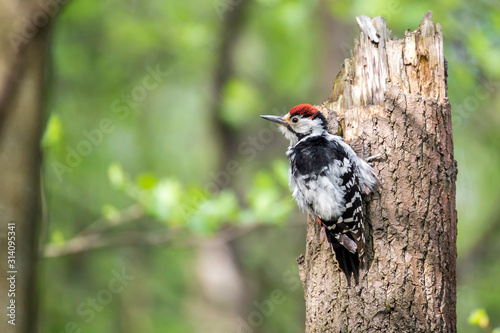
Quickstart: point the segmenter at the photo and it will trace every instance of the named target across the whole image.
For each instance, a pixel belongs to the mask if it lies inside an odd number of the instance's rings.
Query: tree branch
[[[132,246],[152,246],[167,245],[177,248],[191,248],[206,244],[208,242],[221,242],[228,243],[263,225],[261,224],[251,224],[242,226],[231,226],[219,232],[214,238],[195,236],[188,236],[187,238],[179,232],[172,231],[171,229],[166,229],[161,231],[147,232],[118,232],[110,234],[108,233],[82,233],[60,245],[54,244],[47,244],[44,248],[42,258],[51,258],[71,255],[104,248]],[[119,225],[124,224],[121,222],[114,225]]]
[[[67,241],[63,245],[47,244],[44,249],[43,254],[43,258],[50,258],[63,256],[85,252],[98,249],[122,246],[142,246],[146,245],[150,246],[168,243],[172,241],[172,237],[171,234],[164,232],[160,233],[132,232],[121,232],[109,235],[103,234],[90,234],[77,236]]]
[[[135,204],[118,212],[116,216],[114,216],[110,219],[102,217],[98,219],[93,222],[85,229],[80,232],[80,235],[97,234],[95,233],[104,232],[108,230],[138,219],[144,215],[144,210],[140,204]]]

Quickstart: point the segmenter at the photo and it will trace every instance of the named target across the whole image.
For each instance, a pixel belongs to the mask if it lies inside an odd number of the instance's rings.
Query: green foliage
[[[59,116],[52,114],[49,119],[44,135],[42,139],[42,145],[45,149],[49,149],[60,142],[62,138],[62,124]]]
[[[284,196],[279,186],[283,186],[283,182],[275,181],[280,179],[281,175],[279,174],[287,175],[287,167],[281,163],[275,163],[273,173],[264,172],[262,171],[258,172],[253,182],[253,187],[249,189],[247,197],[249,202],[250,210],[246,211],[245,220],[250,222],[252,217],[259,221],[264,221],[268,223],[272,223],[284,221],[291,211],[292,206],[292,202],[289,196]]]
[[[239,127],[250,121],[255,115],[254,110],[262,109],[262,102],[261,104],[262,97],[257,89],[250,82],[239,79],[232,79],[225,85],[222,112],[222,116],[223,120],[235,127]]]
[[[64,236],[60,231],[56,230],[51,234],[51,238],[50,242],[53,244],[57,245],[61,245],[64,244],[65,241]]]
[[[257,173],[248,190],[245,202],[240,206],[235,192],[228,189],[213,193],[207,191],[197,185],[191,186],[185,186],[175,178],[158,179],[152,173],[142,174],[133,181],[129,175],[125,173],[119,164],[112,164],[108,170],[108,176],[113,186],[131,198],[142,206],[148,215],[163,223],[170,228],[183,229],[193,234],[204,235],[212,235],[224,227],[231,224],[274,223],[282,222],[288,217],[292,210],[293,204],[287,194],[287,184],[283,179],[276,181],[282,178],[281,174],[287,174],[287,166],[281,161],[276,161],[271,172],[261,171]],[[116,211],[114,206],[106,205],[104,209],[105,216],[112,218]]]
[[[283,289],[282,273],[302,250],[304,228],[289,228],[287,222],[298,212],[289,194],[284,139],[278,138],[256,150],[251,160],[237,149],[248,135],[256,136],[263,124],[258,114],[284,112],[292,105],[305,102],[320,103],[330,94],[332,80],[352,47],[352,39],[359,33],[354,20],[356,15],[385,16],[394,36],[403,37],[405,29],[415,29],[427,10],[433,10],[435,22],[442,23],[449,72],[448,89],[453,113],[455,152],[459,170],[457,204],[459,220],[458,245],[460,264],[458,303],[459,331],[468,332],[467,316],[481,305],[489,312],[492,327],[500,325],[499,284],[500,264],[495,256],[476,253],[498,253],[498,199],[500,192],[499,96],[500,78],[500,17],[492,2],[455,0],[439,1],[356,1],[262,0],[247,3],[240,21],[242,31],[235,39],[230,58],[232,71],[219,96],[212,96],[214,69],[224,34],[221,19],[241,5],[239,1],[124,1],[88,2],[78,0],[67,3],[53,28],[51,81],[47,100],[48,120],[42,143],[44,154],[44,182],[49,218],[49,243],[63,245],[96,220],[120,221],[123,208],[139,204],[147,215],[126,226],[137,232],[154,232],[167,230],[183,240],[194,236],[206,239],[216,238],[221,230],[259,224],[267,225],[266,233],[246,236],[231,245],[236,248],[234,255],[252,292],[249,299],[264,300],[272,289]],[[68,321],[76,321],[83,331],[190,332],[204,311],[192,305],[194,299],[201,304],[205,290],[196,272],[197,251],[166,248],[113,249],[41,262],[41,331],[61,332]],[[135,273],[136,279],[88,324],[77,312],[78,305],[108,285],[112,266],[120,264]],[[289,299],[255,332],[303,332],[301,288],[287,294]],[[102,119],[112,119],[114,130],[104,135],[78,163],[68,165],[68,148],[77,151],[79,146],[90,140],[85,133],[99,128]],[[207,186],[226,157],[239,161],[243,171],[211,193]],[[125,103],[155,66],[170,74],[130,106]],[[222,151],[214,123],[222,120],[238,133],[231,138],[235,151]],[[69,169],[60,180],[55,174],[54,163],[66,164]],[[212,115],[212,103],[220,98],[221,111]]]
[[[490,326],[490,320],[488,315],[485,309],[484,308],[480,308],[475,310],[470,314],[468,318],[468,322],[469,324],[474,326],[478,326],[484,330],[486,332],[496,333],[500,333],[500,327],[496,328],[492,330]]]
[[[471,313],[468,319],[468,323],[471,325],[476,325],[484,329],[489,327],[489,318],[487,314],[485,309],[481,308],[482,309],[477,309]]]

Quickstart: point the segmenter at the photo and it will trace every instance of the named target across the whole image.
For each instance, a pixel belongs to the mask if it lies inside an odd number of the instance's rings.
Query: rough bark
[[[333,263],[333,255],[328,245],[319,241],[319,225],[310,219],[308,223],[306,254],[298,258],[301,278],[305,290],[306,312],[306,332],[456,332],[456,245],[457,223],[455,201],[456,164],[453,157],[453,148],[450,105],[446,93],[446,64],[444,59],[441,26],[433,22],[432,13],[428,12],[415,32],[406,32],[404,39],[391,38],[384,18],[359,17],[360,37],[355,43],[353,56],[345,60],[344,68],[336,78],[331,96],[322,106],[328,113],[331,128],[336,132],[338,128],[347,141],[353,145],[360,154],[362,150],[371,155],[386,151],[386,158],[373,164],[380,181],[378,188],[366,201],[368,250],[363,259],[359,285],[348,288],[345,277]]]
[[[14,2],[1,0],[0,5],[0,169],[0,305],[1,310],[0,333],[23,332],[36,332],[36,268],[37,250],[36,241],[39,218],[38,212],[40,193],[40,139],[42,128],[43,85],[45,65],[47,36],[45,26],[42,21],[36,21],[39,26],[32,24],[36,18],[41,19],[39,5],[33,2]],[[7,239],[9,222],[15,222],[15,262],[12,267],[8,264]],[[7,322],[13,318],[7,316],[11,300],[15,300],[15,326]],[[15,274],[15,291],[6,278]]]

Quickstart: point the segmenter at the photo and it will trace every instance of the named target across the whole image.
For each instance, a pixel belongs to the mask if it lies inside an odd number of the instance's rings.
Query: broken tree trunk
[[[305,290],[306,312],[306,332],[456,332],[456,245],[457,223],[455,204],[455,183],[457,171],[453,151],[450,105],[446,93],[446,64],[444,60],[441,25],[433,23],[432,12],[427,12],[416,31],[406,33],[404,39],[391,38],[384,18],[357,17],[362,34],[355,44],[353,56],[344,62],[344,67],[335,80],[332,95],[322,106],[327,112],[332,132],[340,131],[346,140],[361,154],[362,150],[372,155],[385,151],[387,156],[373,165],[379,177],[379,187],[366,200],[368,248],[364,256],[359,285],[348,288],[346,278],[333,263],[333,254],[328,244],[319,241],[319,225],[309,218],[307,236],[306,255],[298,258],[301,279]]]

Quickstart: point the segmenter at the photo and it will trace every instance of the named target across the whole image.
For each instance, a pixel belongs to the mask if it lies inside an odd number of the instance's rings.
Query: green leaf
[[[121,187],[125,185],[125,178],[123,170],[120,164],[116,163],[113,163],[108,169],[108,176],[112,184],[117,187]]]
[[[62,232],[58,230],[55,230],[51,235],[51,243],[57,245],[63,245],[65,242],[65,238]]]
[[[211,199],[208,199],[200,203],[197,211],[193,215],[190,220],[189,227],[194,231],[200,233],[211,234],[220,229],[223,224],[237,220],[239,207],[235,194],[231,191],[226,190],[221,192],[215,197]]]
[[[158,185],[158,180],[157,178],[154,174],[150,173],[145,173],[143,174],[142,174],[137,178],[136,182],[140,188],[147,189],[151,189]]]
[[[110,221],[116,221],[119,219],[120,215],[118,210],[113,206],[109,204],[107,204],[102,207],[102,213],[105,218]]]
[[[489,325],[489,318],[484,308],[480,308],[473,311],[470,315],[468,319],[468,323],[471,325],[476,325],[482,328],[487,328]]]
[[[60,142],[62,135],[62,123],[59,116],[56,114],[52,113],[49,119],[42,141],[42,147],[48,148],[54,146]]]
[[[148,208],[150,213],[164,222],[169,222],[173,224],[178,224],[179,220],[180,212],[181,200],[183,192],[182,184],[176,180],[170,179],[162,179],[152,191],[151,202],[147,202],[145,203]]]

